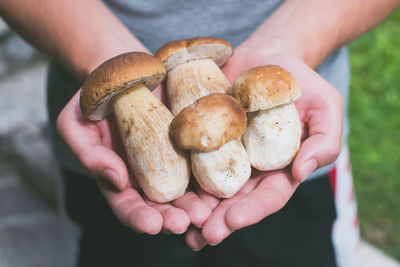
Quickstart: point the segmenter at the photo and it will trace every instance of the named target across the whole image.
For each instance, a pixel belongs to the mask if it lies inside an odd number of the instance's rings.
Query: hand
[[[256,66],[274,64],[285,68],[294,75],[302,90],[302,97],[295,102],[302,125],[302,141],[300,149],[292,165],[282,170],[271,172],[253,172],[252,177],[236,195],[229,199],[222,200],[213,210],[212,214],[205,224],[202,229],[192,229],[187,232],[186,241],[192,249],[197,250],[207,244],[215,245],[219,243],[234,231],[256,223],[282,208],[290,198],[299,184],[316,169],[333,162],[339,154],[341,141],[343,106],[341,95],[337,90],[303,62],[293,55],[281,53],[272,54],[267,51],[251,47],[240,46],[236,49],[234,55],[223,69],[231,84],[244,71]]]
[[[156,234],[162,231],[179,234],[185,232],[190,223],[198,226],[202,226],[211,213],[211,209],[193,192],[188,192],[183,196],[174,201],[174,206],[167,204],[159,204],[151,201],[141,194],[134,176],[129,172],[124,160],[125,155],[114,118],[110,116],[98,122],[90,122],[83,117],[79,104],[80,89],[68,103],[59,115],[57,122],[57,128],[60,134],[80,161],[83,167],[96,177],[100,189],[118,219],[124,224],[136,231],[141,233]],[[161,86],[153,92],[162,100]]]

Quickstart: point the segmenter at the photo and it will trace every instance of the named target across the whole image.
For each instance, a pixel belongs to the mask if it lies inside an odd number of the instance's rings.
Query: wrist
[[[300,54],[293,50],[284,48],[283,46],[275,45],[263,45],[258,42],[246,41],[234,49],[234,54],[224,67],[223,70],[226,76],[231,83],[233,83],[241,73],[256,66],[271,65],[277,65],[289,69],[294,63],[299,64],[299,62],[305,65],[303,60]]]
[[[133,41],[127,41],[124,43],[116,45],[99,46],[95,48],[88,54],[79,56],[72,60],[70,68],[71,71],[79,81],[85,80],[88,75],[92,72],[100,65],[109,59],[119,55],[123,53],[136,51],[137,52],[143,52],[150,53],[141,43],[137,42],[135,38],[133,38]]]
[[[301,51],[285,45],[278,42],[268,42],[268,44],[264,44],[259,42],[252,42],[251,40],[247,40],[235,49],[235,54],[239,56],[242,61],[245,60],[248,62],[244,65],[250,65],[248,66],[263,64],[263,62],[270,64],[274,64],[279,65],[285,64],[284,60],[285,61],[291,61],[293,59],[307,63],[304,55]]]
[[[274,61],[274,58],[279,58],[286,57],[295,58],[305,63],[312,68],[315,68],[321,63],[317,56],[313,56],[309,55],[308,50],[300,46],[288,41],[281,39],[277,37],[259,38],[250,38],[244,42],[238,47],[235,49],[242,53],[249,55],[254,55],[261,58],[267,59],[267,57],[270,61]]]
[[[250,36],[246,42],[253,46],[262,46],[272,52],[270,53],[290,54],[295,56],[314,69],[332,52],[341,44],[340,39],[340,30],[337,22],[340,18],[337,13],[337,6],[336,2],[329,2],[313,0],[301,1],[289,0],[283,2]],[[330,12],[324,12],[330,8]]]

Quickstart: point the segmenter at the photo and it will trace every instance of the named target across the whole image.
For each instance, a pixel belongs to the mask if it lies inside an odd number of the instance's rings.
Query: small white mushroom
[[[202,122],[201,127],[204,131],[192,126],[193,121],[188,120],[189,124],[185,130],[186,134],[179,134],[180,130],[175,130],[171,126],[171,131],[178,145],[187,149],[192,149],[192,167],[194,175],[203,189],[219,197],[228,197],[234,194],[247,180],[250,176],[250,165],[247,156],[240,161],[235,157],[242,157],[243,153],[236,155],[232,154],[233,145],[224,150],[221,146],[243,134],[243,132],[235,137],[222,135],[230,128],[225,125],[231,123],[225,118],[219,118],[216,112],[210,112],[214,110],[210,105],[208,109],[198,108],[198,103],[193,104],[196,100],[214,93],[219,96],[207,99],[226,99],[219,94],[231,94],[231,86],[220,68],[224,65],[233,53],[232,46],[226,41],[218,38],[204,37],[199,37],[183,40],[174,41],[166,44],[157,51],[155,56],[163,62],[167,70],[167,94],[172,114],[177,115],[187,107],[199,111],[196,115]],[[210,155],[214,158],[218,158],[227,162],[247,162],[248,167],[232,173],[232,179],[225,184],[226,188],[220,184],[212,184],[213,178],[208,178],[218,172],[215,165],[201,168],[208,156],[193,156],[196,149],[196,155],[200,154],[205,151],[210,151],[220,148]],[[245,114],[239,103],[230,106],[237,106]],[[237,181],[234,191],[232,185],[228,184]],[[229,168],[226,164],[219,167],[224,169]],[[236,168],[242,167],[246,164],[237,164]],[[238,146],[244,148],[242,144],[234,143]]]
[[[165,78],[166,70],[162,63],[152,56],[144,53],[126,53],[108,60],[91,73],[85,81],[82,87],[80,99],[81,110],[85,117],[91,120],[100,120],[112,112],[114,112],[130,166],[142,189],[149,199],[159,202],[166,202],[174,200],[184,194],[190,178],[190,171],[187,157],[184,152],[171,143],[169,135],[169,127],[173,117],[171,113],[162,102],[150,92]]]
[[[243,141],[251,163],[252,167],[264,171],[274,170],[283,168],[292,162],[300,146],[301,130],[301,125],[298,113],[293,101],[300,97],[301,91],[293,76],[286,70],[278,66],[261,66],[249,70],[241,74],[235,82],[233,86],[233,94],[241,103],[244,108],[248,112],[248,126],[243,137]]]
[[[191,155],[192,169],[193,173],[201,187],[206,191],[218,197],[224,198],[228,198],[234,195],[245,183],[249,178],[251,174],[251,169],[248,157],[242,143],[238,140],[243,134],[245,130],[247,121],[246,114],[239,102],[232,97],[225,94],[215,93],[199,99],[198,101],[182,110],[173,120],[170,127],[171,135],[180,147],[186,149],[191,149]]]

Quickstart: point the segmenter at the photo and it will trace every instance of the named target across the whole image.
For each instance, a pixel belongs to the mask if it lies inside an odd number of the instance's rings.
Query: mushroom
[[[179,40],[168,43],[159,49],[154,56],[163,62],[167,70],[167,96],[169,101],[169,105],[173,115],[178,114],[182,109],[191,104],[198,99],[212,93],[230,93],[231,86],[219,67],[223,66],[233,53],[232,46],[226,41],[221,39],[208,37],[198,37],[185,40]]]
[[[245,112],[238,101],[232,97],[225,94],[215,93],[201,98],[191,105],[183,109],[173,120],[170,127],[171,136],[180,147],[186,149],[191,149],[191,155],[192,169],[193,173],[201,187],[206,191],[220,198],[228,198],[234,195],[244,184],[249,178],[251,174],[251,169],[249,160],[243,145],[239,139],[245,131],[247,119]]]
[[[269,66],[262,66],[253,68],[241,74],[234,83],[233,88],[233,95],[241,104],[248,113],[248,126],[243,136],[243,141],[251,163],[252,167],[262,171],[274,170],[283,168],[289,164],[295,156],[300,146],[301,130],[301,126],[299,116],[293,101],[300,97],[301,91],[293,76],[286,70],[278,66],[271,65]]]
[[[100,120],[112,112],[114,112],[130,166],[140,186],[148,198],[154,201],[161,202],[171,201],[183,195],[187,187],[190,176],[189,164],[184,152],[178,149],[171,141],[169,135],[169,127],[173,117],[171,113],[161,101],[150,92],[165,78],[166,70],[162,63],[151,55],[138,52],[132,52],[119,55],[103,63],[88,76],[82,87],[80,98],[80,104],[83,115],[90,120]]]

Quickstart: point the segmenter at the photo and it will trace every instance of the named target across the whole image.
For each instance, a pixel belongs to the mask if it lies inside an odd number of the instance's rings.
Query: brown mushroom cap
[[[269,109],[283,104],[287,104],[297,99],[301,96],[301,91],[295,79],[288,71],[281,67],[273,65],[263,66],[253,68],[241,74],[234,83],[233,88],[233,95],[241,104],[246,111],[247,112],[252,112],[260,110]]]
[[[155,57],[159,59],[166,67],[168,72],[176,66],[191,60],[211,58],[219,67],[224,65],[233,53],[233,49],[229,42],[222,39],[210,37],[197,37],[184,40],[173,41],[166,44],[155,53]]]
[[[202,151],[211,151],[217,149],[226,143],[243,135],[246,128],[247,120],[246,114],[238,101],[232,97],[221,93],[215,93],[201,98],[191,105],[182,110],[172,121],[170,127],[170,133],[180,148],[191,149]]]
[[[166,70],[163,64],[154,57],[148,54],[140,52],[129,52],[117,56],[108,60],[95,69],[87,78],[83,84],[81,89],[80,104],[83,115],[90,120],[99,120],[111,113],[110,101],[113,97],[136,84],[142,84],[151,90],[157,87],[161,81],[165,78]]]

